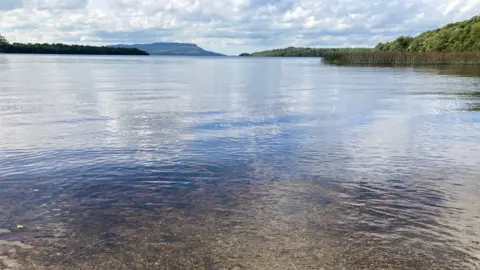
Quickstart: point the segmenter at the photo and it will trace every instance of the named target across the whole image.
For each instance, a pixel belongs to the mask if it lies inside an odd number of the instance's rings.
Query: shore
[[[363,65],[432,65],[480,65],[480,52],[333,52],[324,55],[323,57],[326,63],[340,64]]]

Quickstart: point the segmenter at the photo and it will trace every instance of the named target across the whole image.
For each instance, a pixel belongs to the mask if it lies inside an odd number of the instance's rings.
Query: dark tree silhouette
[[[0,44],[8,44],[8,41],[4,36],[0,35]]]
[[[27,44],[19,43],[15,43],[11,44],[2,36],[0,36],[0,52],[7,53],[39,54],[73,54],[96,55],[148,55],[148,53],[144,51],[134,48],[115,48],[103,46],[102,47],[92,46],[77,45],[53,44],[46,44],[48,43],[40,44],[39,43],[33,44],[29,43]]]

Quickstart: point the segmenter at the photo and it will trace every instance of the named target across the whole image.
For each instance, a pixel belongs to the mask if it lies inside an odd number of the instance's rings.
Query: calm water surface
[[[323,65],[320,59],[283,59],[49,56],[0,55],[0,262],[4,267],[36,269],[479,269],[480,252],[480,69],[461,67],[428,68],[342,67]]]

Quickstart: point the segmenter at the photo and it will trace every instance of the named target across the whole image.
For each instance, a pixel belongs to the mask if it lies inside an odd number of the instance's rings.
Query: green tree
[[[8,46],[9,46],[8,40],[4,37],[5,36],[0,35],[0,52],[2,52],[2,53],[6,51]]]
[[[413,38],[408,36],[402,36],[398,38],[397,37],[396,44],[396,50],[403,51],[407,51],[410,45],[413,41]]]
[[[476,22],[478,23],[473,24],[471,28],[471,37],[475,39],[480,39],[480,22]]]
[[[9,42],[8,41],[4,36],[0,35],[0,44],[8,44]]]

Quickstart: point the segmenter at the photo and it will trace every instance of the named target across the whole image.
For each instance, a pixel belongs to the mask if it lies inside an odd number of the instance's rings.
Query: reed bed
[[[323,56],[325,61],[329,63],[342,64],[365,65],[450,65],[454,64],[469,65],[480,65],[480,52],[331,52],[333,53],[328,53]]]

